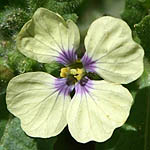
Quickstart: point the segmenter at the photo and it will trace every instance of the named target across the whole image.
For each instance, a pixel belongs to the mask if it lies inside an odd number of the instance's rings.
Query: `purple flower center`
[[[90,57],[85,53],[81,60],[79,62],[78,59],[77,54],[76,54],[74,49],[66,51],[64,50],[62,50],[62,51],[57,58],[57,61],[65,66],[71,70],[71,71],[76,69],[77,71],[80,67],[81,70],[82,68],[85,70],[84,74],[80,74],[82,75],[82,78],[78,80],[76,76],[70,73],[69,75],[69,73],[67,69],[64,68],[63,71],[61,74],[63,78],[56,79],[55,83],[55,87],[58,92],[59,90],[59,93],[64,93],[62,94],[66,95],[70,94],[73,90],[75,87],[75,91],[81,94],[86,93],[84,92],[89,92],[89,89],[92,88],[92,80],[91,80],[85,75],[89,72],[95,72],[96,65],[96,61],[92,60],[92,58]],[[67,70],[66,73],[64,70]]]
[[[58,90],[60,94],[64,94],[64,96],[69,95],[72,91],[74,87],[73,85],[68,85],[67,83],[67,79],[65,78],[59,78],[55,79],[55,85],[54,86],[57,92]]]
[[[91,72],[95,72],[96,66],[96,61],[92,60],[92,58],[90,57],[85,53],[83,57],[82,58],[82,63],[84,67],[86,70],[86,71]]]
[[[90,80],[90,79],[86,77],[82,79],[75,87],[75,91],[80,94],[81,94],[81,95],[85,93],[89,93],[89,90],[93,87],[92,80]]]
[[[68,65],[75,62],[77,59],[77,54],[76,54],[74,49],[70,50],[67,51],[63,50],[61,51],[63,52],[59,53],[59,55],[56,60],[56,61],[64,65]]]

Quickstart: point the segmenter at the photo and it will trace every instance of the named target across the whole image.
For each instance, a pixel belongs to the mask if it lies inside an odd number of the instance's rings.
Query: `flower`
[[[23,54],[42,63],[50,63],[54,60],[64,65],[60,72],[60,78],[57,78],[47,73],[41,72],[35,72],[25,73],[17,76],[10,81],[8,85],[6,99],[8,110],[20,119],[22,128],[29,136],[46,138],[58,135],[68,123],[68,127],[71,134],[78,142],[85,143],[92,140],[102,142],[110,138],[115,128],[122,126],[125,122],[129,114],[133,99],[131,95],[127,89],[120,84],[128,84],[140,77],[143,71],[143,58],[144,52],[141,46],[133,41],[131,31],[127,24],[122,20],[108,16],[102,17],[93,22],[90,27],[85,38],[85,47],[86,51],[83,57],[79,59],[76,53],[80,40],[79,32],[78,28],[73,21],[69,20],[65,22],[63,18],[55,13],[43,8],[39,8],[34,14],[31,20],[24,25],[19,34],[17,40],[17,47]],[[105,80],[91,80],[87,75],[92,72],[96,73]],[[75,89],[75,95],[71,98],[70,93]]]

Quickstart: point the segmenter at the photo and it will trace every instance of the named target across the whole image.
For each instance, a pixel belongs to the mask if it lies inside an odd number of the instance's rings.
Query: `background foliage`
[[[0,0],[0,150],[71,150],[150,150],[150,0]],[[70,18],[78,24],[81,32],[81,50],[83,47],[83,40],[88,28],[92,21],[101,16],[105,15],[109,15],[121,18],[127,22],[133,31],[133,39],[142,45],[145,51],[145,60],[144,58],[145,69],[143,74],[140,79],[126,86],[130,91],[134,98],[134,103],[129,117],[126,123],[123,127],[116,129],[112,137],[105,142],[101,143],[91,142],[84,144],[77,143],[70,135],[67,128],[59,135],[55,137],[47,139],[33,138],[27,136],[20,127],[20,121],[9,113],[6,107],[5,98],[6,87],[11,78],[19,74],[31,71],[44,71],[52,74],[57,75],[57,71],[60,67],[57,63],[47,64],[41,64],[24,56],[16,50],[15,42],[16,36],[19,31],[25,22],[30,19],[34,12],[38,7],[45,7],[62,15],[66,19]]]

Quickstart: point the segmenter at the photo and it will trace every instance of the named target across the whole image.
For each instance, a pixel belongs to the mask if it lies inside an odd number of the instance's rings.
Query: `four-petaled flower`
[[[131,30],[125,22],[120,19],[107,16],[99,18],[92,23],[85,38],[85,47],[86,51],[81,59],[79,59],[76,53],[80,41],[80,37],[78,28],[73,21],[69,20],[65,22],[62,17],[55,13],[43,8],[39,8],[35,13],[30,21],[27,22],[23,27],[17,38],[17,47],[23,54],[42,63],[50,63],[54,60],[64,65],[60,72],[60,78],[57,78],[47,73],[41,72],[32,72],[19,75],[11,80],[8,85],[6,99],[8,110],[20,119],[22,128],[29,136],[46,138],[58,135],[68,123],[68,127],[71,134],[78,142],[84,143],[92,140],[102,142],[110,138],[115,128],[122,126],[125,122],[128,116],[133,100],[131,95],[128,90],[121,85],[129,83],[137,79],[143,73],[143,58],[144,52],[142,48],[132,40]],[[91,80],[88,73],[96,73],[105,80]],[[72,91],[75,91],[73,96],[69,96]]]

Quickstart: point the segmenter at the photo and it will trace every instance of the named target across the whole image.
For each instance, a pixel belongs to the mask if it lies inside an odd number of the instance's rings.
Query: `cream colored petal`
[[[54,136],[59,134],[64,128],[67,124],[66,119],[66,111],[71,99],[69,95],[65,96],[54,88],[55,84],[54,86],[55,77],[43,72],[32,72],[30,73],[26,73],[18,76],[12,79],[9,83],[7,89],[6,100],[7,106],[9,111],[21,120],[21,125],[23,129],[29,136],[36,137],[41,137],[46,138]]]
[[[26,23],[23,27],[18,35],[17,40],[17,47],[20,51],[21,52],[28,57],[29,57],[43,63],[49,63],[54,60],[55,60],[58,55],[63,51],[66,51],[74,49],[75,50],[79,47],[80,37],[78,28],[73,21],[69,20],[66,23],[63,18],[57,14],[48,10],[44,8],[39,8],[34,14],[31,20]]]
[[[90,27],[88,31],[87,35],[85,39],[85,45],[87,53],[87,55],[93,59],[96,63],[96,71],[100,76],[106,80],[118,83],[125,84],[129,83],[137,79],[143,72],[143,58],[144,52],[141,46],[136,43],[132,40],[132,35],[131,31],[129,27],[123,20],[107,16],[106,17],[102,17],[93,22]]]
[[[132,103],[133,100],[131,95],[127,89],[120,85],[118,85],[104,81],[91,81],[93,82],[88,85],[88,87],[92,87],[86,89],[90,92],[85,92],[85,91],[82,86],[80,86],[76,87],[76,91],[75,95],[71,101],[67,113],[67,121],[71,135],[79,142],[84,143],[91,141],[103,142],[110,138],[115,128],[122,126],[125,122],[129,114]]]

